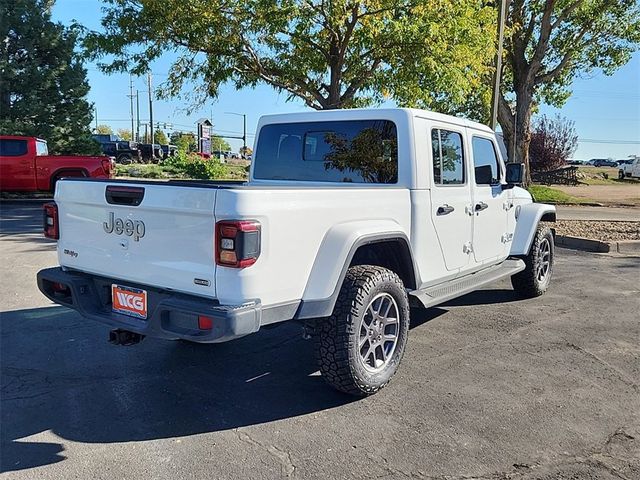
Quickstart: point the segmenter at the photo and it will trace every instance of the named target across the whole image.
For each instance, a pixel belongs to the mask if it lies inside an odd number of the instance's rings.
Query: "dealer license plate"
[[[112,311],[123,314],[143,319],[147,319],[147,292],[144,290],[113,284],[112,285]]]

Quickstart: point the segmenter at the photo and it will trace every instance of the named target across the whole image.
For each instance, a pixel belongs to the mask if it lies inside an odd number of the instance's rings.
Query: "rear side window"
[[[432,140],[433,167],[434,183],[440,185],[457,185],[465,183],[465,173],[462,137],[460,133],[442,129],[432,129]]]
[[[7,139],[0,139],[0,156],[21,156],[27,154],[27,140]]]
[[[396,184],[398,176],[398,146],[396,125],[392,122],[385,120],[359,120],[355,121],[310,122],[265,125],[261,128],[254,158],[254,179],[276,180]]]
[[[44,156],[48,155],[48,152],[47,143],[42,141],[36,141],[36,155],[39,156]]]
[[[472,144],[474,166],[476,173],[476,184],[496,184],[500,183],[500,170],[497,156],[494,144],[491,140],[479,137],[473,137]],[[488,168],[480,169],[479,171],[479,167],[490,167],[491,171],[490,175],[488,174]],[[480,170],[487,170],[487,174],[486,175]]]

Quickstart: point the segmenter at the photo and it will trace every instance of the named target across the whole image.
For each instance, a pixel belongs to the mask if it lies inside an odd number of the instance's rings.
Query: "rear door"
[[[433,179],[431,191],[431,215],[447,270],[452,271],[465,269],[469,264],[469,255],[471,247],[472,227],[472,217],[469,211],[471,200],[471,188],[468,176],[467,159],[467,154],[464,147],[464,128],[446,124],[441,126],[434,124],[431,130],[432,164]]]
[[[160,182],[140,184],[79,180],[59,180],[55,199],[59,209],[60,237],[58,244],[59,265],[118,280],[118,284],[126,286],[126,281],[215,298],[214,215],[216,187],[179,186]]]
[[[0,139],[0,188],[8,190],[27,191],[35,189],[35,151],[30,151],[28,139],[7,138],[9,139]]]
[[[493,262],[508,254],[507,221],[510,191],[502,189],[501,181],[503,173],[501,164],[499,160],[497,146],[490,135],[478,133],[470,130],[469,135],[473,165],[473,207],[474,211],[473,220],[473,249],[475,262],[480,264]]]

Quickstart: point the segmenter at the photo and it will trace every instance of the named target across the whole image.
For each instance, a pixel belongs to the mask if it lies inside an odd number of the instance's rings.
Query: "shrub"
[[[191,178],[209,180],[225,178],[228,176],[228,168],[218,160],[209,160],[203,159],[197,155],[193,154],[188,154],[184,152],[177,152],[175,156],[167,158],[162,164],[164,171],[172,171],[176,173],[181,173],[185,176]]]
[[[532,127],[531,142],[529,148],[530,160],[530,164],[532,172],[544,172],[554,170],[563,166],[576,150],[578,138],[573,122],[558,115],[553,119],[543,116],[534,122]]]

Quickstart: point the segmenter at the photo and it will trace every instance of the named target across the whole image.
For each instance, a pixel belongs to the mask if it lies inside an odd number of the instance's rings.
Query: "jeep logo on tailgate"
[[[118,235],[122,235],[123,233],[128,236],[132,236],[134,241],[137,241],[145,235],[145,225],[143,221],[127,219],[115,218],[114,212],[110,212],[107,221],[103,223],[104,231],[109,234],[113,232]]]

